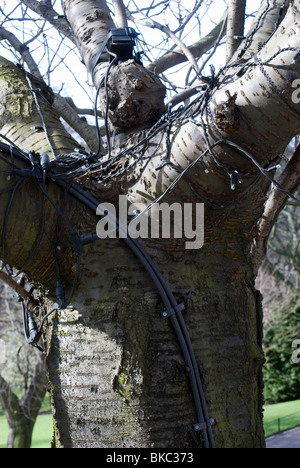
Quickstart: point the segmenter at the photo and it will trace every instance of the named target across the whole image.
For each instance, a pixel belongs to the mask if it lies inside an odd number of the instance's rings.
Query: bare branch
[[[115,26],[109,9],[105,0],[86,0],[83,2],[76,2],[69,0],[64,0],[63,4],[65,13],[69,21],[77,40],[77,44],[83,60],[88,70],[90,70],[93,61],[99,52],[99,50],[104,41],[109,30]],[[105,60],[109,60],[106,53],[106,59],[101,61],[95,68],[93,77],[96,87],[102,79],[107,68]]]
[[[227,40],[226,61],[228,62],[232,57],[239,46],[241,44],[244,33],[245,17],[246,4],[246,0],[230,0],[228,9],[227,30]],[[240,37],[241,39],[236,38]]]
[[[187,61],[187,57],[180,49],[175,51],[170,51],[165,54],[161,57],[149,65],[147,68],[157,74],[163,73],[165,71],[175,66]],[[190,53],[196,58],[200,57],[214,46],[215,42],[217,41],[222,30],[225,18],[225,14],[220,22],[211,30],[209,34],[191,46],[188,47]],[[225,30],[224,32],[221,38],[225,35]]]
[[[288,199],[288,195],[279,190],[277,187],[274,187],[266,203],[264,213],[259,228],[259,232],[255,242],[254,259],[254,263],[257,268],[259,267],[266,254],[267,244],[271,231],[277,220],[280,213],[286,205]],[[292,194],[299,187],[300,181],[300,144],[294,154],[279,179],[279,184]]]
[[[166,107],[167,109],[170,104],[173,107],[181,102],[186,100],[190,98],[199,92],[200,87],[199,84],[192,86],[173,96],[166,102]]]
[[[23,4],[39,15],[51,24],[60,33],[65,36],[74,43],[76,43],[74,35],[68,23],[65,18],[61,18],[57,13],[51,6],[51,2],[47,1],[27,0],[21,0],[22,5]]]
[[[261,5],[253,22],[253,24],[245,40],[241,45],[237,52],[237,56],[246,59],[250,58],[254,54],[260,51],[262,48],[277,30],[279,25],[284,18],[288,10],[290,4],[290,0],[288,0],[284,3],[280,0],[275,0],[271,2],[268,0],[264,0]],[[234,55],[234,59],[236,59],[236,55]]]
[[[80,135],[89,147],[91,151],[97,151],[98,147],[96,131],[95,127],[88,124],[85,119],[82,119],[78,114],[74,107],[70,103],[69,99],[56,94],[54,102],[54,106],[57,112],[71,127],[74,130]]]
[[[199,75],[200,70],[196,60],[194,56],[188,47],[166,26],[159,23],[151,18],[145,14],[136,6],[135,2],[133,2],[138,10],[146,20],[138,20],[135,18],[130,18],[134,21],[142,24],[153,29],[158,29],[164,33],[179,47],[186,58],[191,64],[197,75]]]
[[[19,284],[15,281],[8,275],[4,272],[0,270],[0,280],[4,282],[6,284],[12,289],[26,302],[29,297],[29,293]],[[37,306],[37,302],[31,297],[30,301],[32,306],[35,307]]]
[[[123,0],[112,0],[112,3],[115,16],[115,21],[116,25],[120,28],[126,28],[128,25],[126,11],[126,9],[124,5]]]
[[[27,65],[31,73],[38,79],[43,80],[43,78],[36,63],[33,58],[29,50],[28,45],[24,44],[12,33],[8,31],[4,28],[0,26],[0,40],[7,40],[10,44],[21,56],[24,61]]]

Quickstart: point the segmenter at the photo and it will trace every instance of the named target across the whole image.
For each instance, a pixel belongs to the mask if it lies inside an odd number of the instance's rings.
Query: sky
[[[45,28],[44,35],[39,36],[39,41],[28,43],[29,47],[40,67],[42,73],[55,92],[59,92],[63,95],[72,97],[78,107],[92,107],[94,95],[91,85],[91,81],[85,67],[78,58],[70,42],[61,43],[61,38],[49,28]],[[211,5],[205,15],[200,14],[200,27],[198,20],[193,23],[182,39],[185,44],[189,45],[199,40],[199,28],[203,38],[221,18],[226,6],[226,0],[212,0]],[[23,42],[29,39],[36,30],[36,25],[29,21],[23,22],[16,20],[21,17],[18,9],[14,14],[16,21],[10,24],[10,30]],[[141,30],[142,34],[141,38],[146,44],[157,45],[161,40],[161,35],[159,31],[137,25],[137,29]],[[169,76],[170,81],[174,81],[180,88],[185,86],[186,71],[181,71],[181,66],[170,70]],[[217,70],[224,64],[225,52],[225,45],[216,52],[213,62]],[[166,24],[172,29],[176,28],[173,15],[163,13],[154,19]],[[1,7],[7,15],[19,4],[18,0],[1,0]],[[16,62],[18,58],[13,56],[4,43],[0,41],[0,54]],[[248,11],[253,12],[261,2],[260,0],[248,0]],[[190,0],[181,0],[181,5],[190,7],[195,3]],[[135,0],[138,5],[145,7],[151,0]],[[56,0],[55,8],[58,13],[62,13],[60,0]],[[51,64],[51,73],[48,77],[48,67],[49,59]],[[0,15],[0,21],[5,17]],[[4,27],[9,26],[5,22]]]

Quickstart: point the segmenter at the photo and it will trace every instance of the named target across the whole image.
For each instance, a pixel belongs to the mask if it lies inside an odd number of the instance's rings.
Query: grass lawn
[[[42,414],[38,416],[34,429],[33,433],[33,437],[32,448],[50,448],[52,439],[53,432],[52,415],[50,414]],[[0,448],[6,448],[7,443],[8,431],[8,425],[5,417],[1,412],[0,419]],[[42,412],[50,410],[50,399],[48,394],[47,394],[41,408]],[[0,411],[2,410],[0,406]]]
[[[265,406],[264,411],[264,421],[266,437],[267,437],[278,432],[278,418],[280,418],[280,430],[282,431],[300,426],[300,400],[287,402],[273,405]],[[37,419],[33,434],[33,441],[32,448],[50,448],[51,444],[53,430],[52,427],[52,415],[47,414],[45,415],[40,415]],[[0,416],[0,448],[6,448],[6,445],[8,433],[8,425],[5,416]],[[46,398],[42,408],[43,411],[48,410],[49,404]]]
[[[40,415],[37,419],[34,429],[33,434],[33,439],[32,448],[51,448],[51,443],[53,431],[52,420],[52,415]],[[0,448],[6,448],[7,439],[8,435],[8,425],[5,417],[0,415]]]
[[[274,434],[278,432],[278,428],[282,431],[294,428],[295,427],[300,426],[300,399],[295,401],[287,402],[271,405],[265,406],[264,411],[264,422],[266,437]],[[280,419],[280,422],[277,420]]]

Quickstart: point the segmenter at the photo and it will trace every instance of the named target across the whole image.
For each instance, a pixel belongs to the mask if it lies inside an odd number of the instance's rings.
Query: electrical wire
[[[106,181],[121,176],[135,166],[143,157],[153,138],[167,128],[167,148],[159,168],[172,164],[170,160],[171,146],[170,134],[173,124],[178,126],[193,118],[199,117],[199,124],[203,128],[206,144],[206,149],[186,169],[179,173],[165,193],[150,204],[146,209],[150,209],[155,204],[160,202],[197,163],[201,163],[206,173],[204,158],[208,153],[212,156],[213,161],[228,174],[232,190],[235,185],[234,176],[240,180],[247,175],[231,171],[219,160],[214,152],[216,146],[223,144],[235,149],[252,161],[261,174],[269,179],[277,188],[296,201],[300,201],[280,185],[270,174],[270,169],[264,169],[251,154],[235,143],[222,137],[219,130],[220,140],[213,144],[209,140],[207,129],[209,123],[216,129],[211,113],[210,106],[214,89],[219,86],[221,77],[227,70],[237,68],[240,77],[251,67],[259,67],[274,92],[279,95],[277,88],[265,70],[266,67],[276,67],[270,63],[283,52],[289,50],[299,53],[299,48],[287,48],[278,52],[265,62],[260,62],[255,53],[247,63],[235,63],[227,65],[216,74],[213,70],[205,90],[189,105],[167,113],[136,143],[129,148],[113,156],[108,125],[109,96],[108,89],[108,80],[111,69],[117,62],[117,56],[113,54],[113,59],[107,70],[106,74],[97,88],[95,104],[96,125],[98,138],[98,152],[93,155],[79,153],[58,156],[48,167],[42,167],[40,155],[33,153],[26,154],[6,137],[1,136],[8,144],[0,142],[0,148],[10,155],[10,162],[1,157],[9,167],[9,177],[19,176],[20,178],[15,185],[4,190],[11,193],[6,210],[2,235],[3,257],[3,266],[11,273],[5,261],[5,245],[8,217],[17,191],[26,180],[31,179],[35,180],[42,194],[41,227],[37,243],[21,271],[25,269],[36,254],[43,236],[45,224],[44,199],[48,199],[58,214],[57,229],[61,221],[70,231],[72,245],[77,255],[77,264],[72,288],[68,299],[66,299],[60,277],[58,257],[56,253],[57,297],[57,303],[42,319],[38,328],[27,304],[23,305],[24,331],[27,341],[38,347],[37,343],[41,336],[46,319],[54,312],[66,306],[71,300],[74,294],[79,275],[83,246],[98,239],[94,234],[81,238],[75,230],[61,208],[52,199],[46,189],[46,179],[52,180],[64,190],[65,194],[70,193],[96,213],[99,202],[77,185],[73,180],[99,172],[98,180]],[[200,431],[204,448],[215,448],[214,437],[203,390],[199,370],[187,328],[181,312],[181,308],[159,270],[151,258],[138,241],[129,237],[127,225],[122,227],[110,212],[109,218],[114,222],[127,245],[145,268],[155,285],[166,308],[165,315],[169,317],[178,340],[189,374],[197,418],[194,428]],[[99,95],[104,80],[106,102],[105,123],[108,153],[105,159],[101,154],[101,139],[97,111]],[[29,77],[26,73],[26,78],[35,101],[52,155],[55,156],[48,133],[47,126]],[[31,165],[31,169],[16,167],[15,158],[21,159]],[[124,157],[132,159],[126,166],[120,169],[118,165]],[[247,50],[251,44],[255,33],[251,33],[246,41]],[[225,209],[234,205],[232,203],[224,206],[209,205],[216,209]],[[285,97],[280,94],[280,99],[291,108]],[[244,199],[250,193],[251,189],[238,200]],[[259,19],[263,22],[265,15],[264,11]],[[191,190],[195,191],[190,183]]]
[[[194,425],[194,429],[201,432],[201,437],[204,448],[215,448],[212,430],[212,421],[209,417],[198,366],[185,322],[181,313],[181,309],[167,283],[151,258],[137,240],[130,237],[126,227],[120,227],[117,219],[113,217],[114,222],[118,225],[118,229],[126,244],[143,265],[153,281],[166,308],[166,312],[169,317],[177,337],[184,360],[188,369],[194,403],[197,417],[197,421]],[[22,303],[23,313],[24,333],[28,343],[42,350],[38,343],[41,337],[46,319],[54,312],[68,305],[74,293],[78,278],[82,251],[82,246],[86,243],[95,241],[97,237],[89,236],[83,243],[63,212],[52,199],[41,182],[41,176],[38,170],[38,160],[33,155],[29,156],[6,145],[6,150],[12,151],[15,158],[19,158],[34,166],[31,171],[27,169],[18,169],[14,166],[14,173],[20,177],[14,188],[6,211],[8,215],[17,190],[22,183],[30,176],[35,178],[43,196],[47,198],[58,214],[60,220],[68,227],[80,246],[77,251],[79,251],[76,272],[70,297],[66,301],[57,264],[57,302],[54,306],[42,319],[39,328],[37,325],[29,308],[29,297],[26,304]],[[77,184],[72,184],[60,178],[54,179],[55,183],[62,188],[65,194],[69,193],[74,196],[88,207],[95,213],[100,202],[95,199]],[[53,176],[49,170],[48,177],[53,180]],[[0,144],[2,150],[4,143]],[[114,216],[109,212],[110,217]]]
[[[198,417],[198,421],[197,425],[202,428],[201,431],[205,448],[215,448],[215,444],[211,427],[213,422],[209,417],[206,403],[198,367],[189,335],[183,317],[173,294],[161,273],[151,258],[136,239],[132,239],[127,230],[124,233],[124,228],[118,226],[120,237],[124,238],[124,241],[143,265],[155,284],[167,311],[175,311],[170,316],[171,321],[181,348],[189,373],[194,400]],[[70,187],[70,193],[89,207],[95,212],[99,204],[91,195],[86,193],[81,187],[75,185]],[[112,222],[118,225],[118,221],[109,211],[107,215]],[[60,180],[57,184],[63,187],[64,183]]]

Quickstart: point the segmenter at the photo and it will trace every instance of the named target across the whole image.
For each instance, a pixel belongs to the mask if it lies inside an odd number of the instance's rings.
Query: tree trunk
[[[249,155],[266,168],[272,163],[299,129],[299,107],[291,102],[292,87],[299,65],[290,66],[296,51],[284,50],[265,67],[255,64],[248,68],[242,63],[237,77],[236,70],[228,69],[212,88],[209,103],[203,111],[194,103],[193,113],[165,126],[141,152],[139,164],[110,186],[117,190],[110,194],[114,202],[118,194],[125,193],[130,202],[151,201],[167,190],[182,171],[203,154],[210,173],[205,175],[198,163],[165,198],[165,202],[196,203],[205,200],[205,243],[201,250],[186,251],[184,239],[150,240],[141,241],[170,285],[178,302],[185,303],[185,317],[205,387],[210,416],[215,420],[214,431],[217,448],[259,448],[264,446],[262,419],[262,316],[260,296],[254,286],[255,277],[252,262],[252,249],[269,184],[265,180]],[[199,434],[193,427],[197,420],[186,366],[170,322],[161,318],[164,308],[156,288],[142,265],[121,239],[104,239],[84,247],[78,283],[69,308],[59,311],[46,337],[47,362],[54,408],[56,447],[89,448],[195,448],[203,446]],[[48,290],[47,295],[55,301],[58,256],[61,279],[68,297],[76,271],[77,254],[68,228],[61,225],[56,239],[58,213],[47,201],[45,232],[41,243],[25,272]],[[41,194],[34,182],[19,187],[10,213],[4,247],[7,262],[20,268],[32,252],[39,234]],[[106,28],[111,22],[105,2],[89,0],[90,10],[95,2],[101,10],[93,14],[82,6],[88,2],[65,0],[65,7],[86,64],[90,66],[106,33],[97,29],[97,19]],[[74,198],[63,193],[52,181],[46,187],[57,206],[63,206],[73,227],[82,234],[94,233],[98,218]],[[263,62],[277,53],[279,43],[297,48],[300,27],[296,23],[297,5],[295,1],[282,26],[255,59]],[[143,133],[133,118],[133,128],[120,130],[120,145],[128,147],[128,132],[137,141]],[[3,192],[1,200],[0,225],[4,226],[8,195]],[[169,138],[171,143],[170,162],[157,173],[156,168],[162,164]],[[94,80],[97,87],[103,76],[102,63],[95,68]],[[1,173],[1,189],[13,184]],[[63,136],[60,141],[52,139],[54,150],[65,142]],[[98,199],[105,193],[98,183]],[[135,74],[129,80],[131,85],[135,83]],[[73,142],[66,137],[66,148]],[[46,140],[39,139],[40,148]],[[31,199],[28,206],[22,201]],[[24,223],[31,228],[24,231]]]
[[[7,443],[7,448],[30,448],[31,444],[33,424],[34,424],[21,408],[19,400],[16,396],[10,389],[8,385],[0,375],[0,399],[9,427],[9,431]]]
[[[11,421],[12,425],[9,427],[9,431],[7,443],[7,449],[15,449],[19,448],[23,449],[25,448],[29,449],[31,447],[32,437],[32,426],[29,420],[25,417],[21,417],[18,414],[15,421]]]
[[[83,261],[80,287],[70,309],[62,312],[55,320],[50,351],[47,359],[55,408],[57,446],[80,448],[84,447],[127,448],[196,448],[202,445],[199,434],[193,431],[193,426],[197,421],[187,370],[175,335],[170,322],[160,317],[164,308],[157,291],[143,267],[120,240],[100,240],[90,248]],[[255,289],[250,257],[251,237],[249,233],[255,229],[255,222],[261,210],[260,203],[261,189],[252,196],[252,204],[242,216],[234,210],[218,215],[214,212],[207,213],[205,247],[198,251],[186,251],[181,241],[145,241],[145,246],[170,285],[178,301],[185,304],[185,317],[207,393],[210,416],[215,419],[214,431],[217,447],[246,448],[265,447],[262,420],[262,317],[260,295]]]
[[[33,430],[39,411],[47,390],[47,381],[45,369],[45,363],[43,358],[38,360],[33,377],[29,386],[25,391],[23,396],[19,399],[12,391],[6,381],[0,375],[0,402],[8,422],[9,427],[9,431],[7,444],[7,448],[31,448],[32,436]]]

